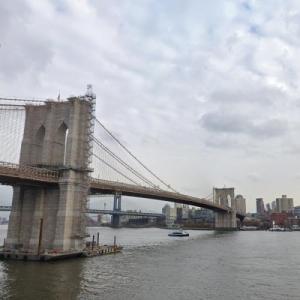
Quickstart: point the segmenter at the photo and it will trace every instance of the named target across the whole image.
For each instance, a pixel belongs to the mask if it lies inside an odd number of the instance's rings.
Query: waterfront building
[[[261,215],[265,213],[264,203],[263,198],[257,198],[256,201],[256,206],[257,214]]]
[[[174,224],[176,220],[177,216],[177,210],[176,206],[174,207],[172,207],[168,204],[166,204],[162,209],[162,214],[166,215],[165,216],[165,221],[167,226],[170,226]]]
[[[202,208],[203,209],[199,209],[195,210],[193,215],[192,218],[193,219],[201,220],[205,222],[212,223],[214,220],[214,212],[208,209]]]
[[[4,224],[8,224],[8,219],[7,219],[4,217],[0,217],[0,225]]]
[[[300,206],[296,206],[295,208],[294,206],[294,215],[296,218],[300,218]]]
[[[183,205],[182,210],[182,219],[188,219],[189,217],[189,206],[187,205]]]
[[[246,214],[246,199],[241,195],[237,195],[235,198],[236,210],[241,213],[244,214]]]
[[[271,214],[271,220],[272,224],[283,227],[286,227],[288,223],[288,214],[285,212],[276,212]]]
[[[282,197],[276,199],[276,211],[280,213],[281,212],[288,212],[288,211],[293,209],[294,205],[293,202],[293,198],[287,198],[287,196],[286,195],[282,195]]]
[[[179,203],[175,203],[174,206],[176,209],[184,207],[183,206],[183,204]]]
[[[272,213],[273,212],[277,211],[276,210],[276,201],[272,201],[271,204]]]
[[[189,219],[190,210],[188,205],[184,204],[176,204],[175,202],[175,207],[177,215],[177,220],[179,221],[185,219],[183,220]]]

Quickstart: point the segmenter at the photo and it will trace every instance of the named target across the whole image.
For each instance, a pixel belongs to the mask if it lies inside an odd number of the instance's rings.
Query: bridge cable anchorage
[[[95,157],[107,166],[109,167],[120,175],[122,176],[136,185],[140,185],[139,186],[141,185],[135,181],[124,174],[120,171],[118,170],[114,167],[104,160],[100,158],[100,157],[95,154],[92,155]]]
[[[128,170],[132,173],[137,177],[146,183],[154,188],[158,188],[154,183],[145,177],[125,162],[117,155],[113,152],[107,147],[97,139],[94,137],[93,139],[96,143],[99,146],[105,151],[112,157],[121,164]]]
[[[95,120],[113,139],[115,141],[137,162],[147,171],[161,183],[169,189],[176,193],[180,193],[177,191],[164,181],[159,177],[152,171],[143,163],[122,143],[121,143],[119,139],[114,136],[97,118]]]

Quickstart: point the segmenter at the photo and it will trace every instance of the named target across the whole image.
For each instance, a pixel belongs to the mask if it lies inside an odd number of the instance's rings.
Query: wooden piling
[[[38,247],[38,251],[37,255],[40,255],[41,249],[42,238],[43,224],[43,218],[40,219],[40,223],[39,238]]]

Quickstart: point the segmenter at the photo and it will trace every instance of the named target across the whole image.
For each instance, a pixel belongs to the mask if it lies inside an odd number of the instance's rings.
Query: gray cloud
[[[285,134],[288,129],[288,125],[285,121],[277,119],[270,119],[258,121],[253,120],[247,115],[242,115],[224,111],[225,112],[218,111],[205,113],[199,122],[205,129],[214,133],[244,134],[258,139],[262,138],[268,138],[279,137]]]
[[[256,82],[253,84],[241,87],[238,86],[233,89],[229,90],[214,91],[210,97],[211,101],[221,104],[225,106],[230,105],[259,105],[260,107],[265,106],[272,106],[276,105],[280,101],[284,101],[286,96],[283,91],[277,88],[265,86],[260,86],[260,83]]]
[[[247,174],[247,177],[252,181],[256,183],[260,181],[261,181],[262,178],[261,175],[255,172],[250,172],[252,173]]]
[[[1,46],[0,51],[0,77],[4,80],[11,79],[9,80],[20,78],[29,75],[33,81],[37,80],[42,74],[47,66],[51,61],[53,55],[50,37],[46,34],[44,35],[43,29],[38,27],[34,26],[33,13],[29,4],[23,1],[16,1],[10,2],[6,1],[1,5],[0,12],[0,42]]]

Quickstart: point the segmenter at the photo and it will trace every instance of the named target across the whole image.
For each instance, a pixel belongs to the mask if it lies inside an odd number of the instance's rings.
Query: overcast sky
[[[133,152],[152,169],[181,192],[203,197],[209,194],[213,187],[233,187],[247,198],[247,209],[254,211],[256,197],[263,197],[267,203],[284,194],[294,197],[296,204],[300,204],[300,79],[300,2],[296,0],[249,1],[243,0],[194,0],[154,0],[57,1],[14,0],[0,2],[0,96],[16,97],[56,98],[60,90],[61,97],[84,94],[87,83],[91,83],[97,96],[97,117],[120,137]],[[149,200],[139,200],[143,209],[158,209],[162,204]]]

